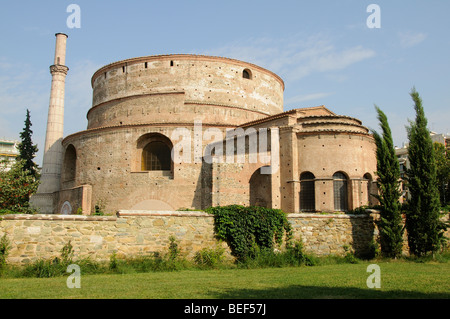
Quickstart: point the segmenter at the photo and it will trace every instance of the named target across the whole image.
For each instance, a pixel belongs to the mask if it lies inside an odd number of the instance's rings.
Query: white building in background
[[[10,170],[11,167],[16,158],[19,154],[18,145],[20,143],[19,141],[11,140],[0,139],[0,163],[6,162],[6,170]],[[3,168],[3,164],[0,166]]]
[[[408,145],[406,142],[401,148],[397,147],[395,149],[396,155],[399,162],[400,174],[403,181],[406,176],[406,170],[410,168],[410,165],[408,157]],[[431,131],[430,134],[433,143],[437,142],[443,144],[446,148],[447,152],[450,151],[450,134],[440,134]],[[407,200],[408,195],[408,191],[404,181],[401,186],[402,192],[401,201]]]
[[[430,135],[433,142],[437,142],[443,144],[446,148],[447,151],[449,151],[450,145],[450,135],[448,134],[439,134],[434,132],[430,132]]]

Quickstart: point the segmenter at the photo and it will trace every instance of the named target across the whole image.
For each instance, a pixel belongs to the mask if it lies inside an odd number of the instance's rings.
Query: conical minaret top
[[[64,107],[65,85],[65,78],[69,69],[65,64],[66,47],[67,35],[63,33],[56,33],[56,43],[54,60],[54,64],[50,66],[50,71],[52,79],[49,105],[48,114],[46,136],[40,182],[37,192],[31,199],[32,206],[38,207],[41,213],[54,213],[54,201],[55,195],[60,189],[60,183],[63,154],[62,144],[64,123]]]

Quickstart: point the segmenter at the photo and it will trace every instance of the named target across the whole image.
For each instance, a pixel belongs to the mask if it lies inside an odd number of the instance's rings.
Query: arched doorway
[[[303,172],[300,176],[300,211],[315,211],[315,175],[310,172]]]
[[[63,171],[62,178],[63,182],[71,181],[75,180],[76,176],[76,161],[77,157],[75,148],[71,143],[66,149],[64,156],[63,165]]]
[[[271,174],[261,174],[261,168],[258,168],[252,175],[249,182],[250,186],[250,206],[259,206],[269,208],[271,208],[272,204],[272,199],[271,192],[272,194],[271,185]]]

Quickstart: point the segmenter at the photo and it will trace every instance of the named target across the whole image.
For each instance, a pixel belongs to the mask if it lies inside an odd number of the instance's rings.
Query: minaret
[[[60,183],[63,154],[62,141],[63,137],[64,113],[65,78],[69,69],[65,65],[66,43],[68,36],[62,33],[56,33],[56,46],[55,51],[54,64],[50,66],[50,72],[52,77],[46,135],[42,168],[41,173],[40,184],[36,194],[31,197],[31,206],[38,208],[40,213],[45,214],[50,214],[55,213],[55,206],[57,199],[57,193],[60,189]]]

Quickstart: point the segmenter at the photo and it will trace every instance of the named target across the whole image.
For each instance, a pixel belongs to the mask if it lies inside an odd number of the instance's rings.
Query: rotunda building
[[[182,208],[204,208],[204,195],[210,196],[204,186],[207,173],[199,160],[208,141],[203,138],[203,132],[209,128],[219,129],[225,134],[226,129],[237,127],[241,123],[263,118],[282,112],[284,83],[279,76],[256,65],[227,58],[192,55],[168,55],[136,58],[116,62],[102,67],[92,76],[93,104],[87,115],[88,123],[86,130],[68,136],[62,141],[65,151],[61,182],[62,189],[58,207],[68,200],[64,193],[74,193],[72,189],[85,187],[83,192],[90,192],[91,208],[102,207],[109,211],[128,209],[172,210]],[[177,141],[173,140],[174,133],[180,130],[192,138],[191,151],[195,148],[200,152],[191,152],[189,160],[174,164],[171,153]]]
[[[62,142],[64,152],[61,176],[61,188],[57,195],[54,212],[91,214],[95,210],[112,213],[122,210],[145,210],[162,211],[184,209],[204,209],[211,206],[234,204],[263,206],[282,209],[287,212],[346,211],[374,202],[371,195],[375,193],[374,181],[376,168],[375,145],[369,131],[358,119],[337,115],[323,106],[283,111],[284,82],[277,74],[253,64],[228,58],[194,55],[163,55],[134,58],[109,64],[101,68],[92,76],[93,100],[87,115],[87,129],[68,136]],[[238,141],[241,136],[244,143],[241,155]],[[207,153],[212,143],[216,146],[213,152]],[[210,154],[214,160],[206,160],[205,156]],[[266,167],[272,167],[270,173],[265,172]],[[243,160],[236,161],[240,154]]]

